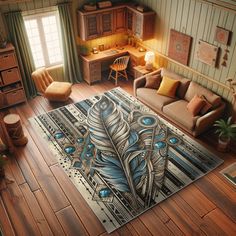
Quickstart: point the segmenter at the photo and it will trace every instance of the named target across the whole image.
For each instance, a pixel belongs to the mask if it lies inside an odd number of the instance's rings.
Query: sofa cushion
[[[201,110],[200,113],[202,115],[206,114],[212,107],[212,104],[208,102],[208,101],[203,94],[201,97],[205,102],[205,104]]]
[[[213,108],[215,108],[220,105],[221,101],[221,97],[215,94],[209,90],[194,82],[191,82],[189,86],[185,95],[185,100],[190,101],[195,95],[196,94],[200,96],[204,95],[205,98],[212,104]]]
[[[205,100],[197,95],[195,95],[187,105],[187,108],[192,115],[195,116],[199,114],[201,110],[204,106],[206,104]]]
[[[164,76],[160,85],[159,89],[157,91],[158,94],[174,98],[176,93],[177,88],[179,84],[179,81],[177,80],[172,79],[168,77]]]
[[[179,75],[164,68],[163,67],[161,71],[161,75],[162,77],[166,76],[180,81],[176,94],[176,96],[182,99],[184,98],[186,92],[191,81],[190,80]]]
[[[138,88],[136,92],[138,98],[151,107],[160,111],[162,111],[163,106],[168,104],[177,100],[177,98],[172,98],[164,96],[157,94],[156,89],[142,88]]]
[[[178,123],[187,128],[187,129],[192,131],[194,129],[196,122],[199,117],[200,116],[195,116],[193,117],[191,113],[188,111],[187,106],[188,102],[184,100],[179,100],[164,106],[163,108],[163,112]]]
[[[146,78],[145,88],[147,88],[158,89],[160,85],[162,78],[160,74],[155,74],[157,75],[147,75]]]

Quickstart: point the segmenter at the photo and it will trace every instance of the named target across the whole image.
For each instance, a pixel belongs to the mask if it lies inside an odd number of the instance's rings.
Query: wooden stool
[[[26,136],[24,135],[20,119],[19,115],[15,114],[8,114],[10,115],[6,115],[3,120],[4,120],[4,123],[9,136],[11,138],[12,142],[15,146],[22,146],[27,144],[28,140]]]

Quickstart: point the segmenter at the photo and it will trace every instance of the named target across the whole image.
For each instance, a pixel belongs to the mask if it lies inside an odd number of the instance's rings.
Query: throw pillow
[[[157,91],[158,94],[174,98],[176,93],[177,88],[179,84],[179,81],[177,80],[172,79],[168,77],[166,77],[164,76],[160,85],[159,89]]]
[[[200,111],[203,107],[205,105],[205,101],[200,97],[197,95],[195,95],[188,104],[187,107],[187,108],[192,115],[194,116],[198,115]]]
[[[160,85],[161,81],[161,79],[162,79],[160,74],[156,74],[158,75],[152,75],[146,76],[146,81],[145,88],[158,89]]]
[[[203,94],[201,97],[205,102],[205,104],[202,108],[200,112],[201,115],[203,115],[207,113],[212,107],[212,104],[209,102],[208,101]]]
[[[180,82],[178,88],[176,92],[176,96],[182,99],[183,99],[190,83],[190,80],[169,70],[165,68],[162,68],[161,71],[161,76],[164,77],[168,77],[179,81]]]

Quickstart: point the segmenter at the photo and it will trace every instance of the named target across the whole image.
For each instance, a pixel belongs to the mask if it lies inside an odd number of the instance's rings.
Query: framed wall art
[[[217,25],[215,33],[215,37],[214,39],[215,41],[224,45],[228,45],[230,36],[230,31],[225,29],[218,26]]]
[[[173,59],[185,65],[188,65],[190,50],[192,38],[189,36],[185,34],[172,29],[171,28],[170,33],[169,48],[168,52],[168,56]]]
[[[208,43],[201,40],[199,40],[198,43],[195,58],[196,56],[196,59],[204,63],[212,66],[216,66],[216,64],[218,53],[218,49],[220,49],[216,46]]]

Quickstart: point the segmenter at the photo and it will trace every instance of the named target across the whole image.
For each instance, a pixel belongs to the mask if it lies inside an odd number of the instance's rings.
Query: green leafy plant
[[[85,44],[81,45],[79,47],[80,54],[86,56],[90,54],[90,48]]]
[[[236,124],[232,124],[232,117],[230,117],[226,120],[222,119],[215,121],[214,126],[217,127],[215,134],[216,133],[220,134],[219,135],[219,138],[226,139],[235,139],[236,137]]]

